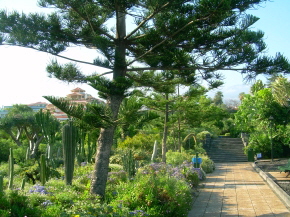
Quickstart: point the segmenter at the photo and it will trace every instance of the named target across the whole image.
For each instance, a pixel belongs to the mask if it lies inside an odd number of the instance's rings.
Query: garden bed
[[[286,159],[276,159],[272,162],[271,160],[259,160],[255,162],[256,166],[262,170],[262,171],[266,173],[269,172],[280,172],[280,169],[279,171],[278,166],[283,166],[287,164],[288,160],[288,158]],[[288,180],[275,180],[273,179],[279,186],[282,189],[289,195],[290,195],[290,179]]]
[[[289,196],[290,194],[290,180],[278,180],[280,181],[275,181]]]

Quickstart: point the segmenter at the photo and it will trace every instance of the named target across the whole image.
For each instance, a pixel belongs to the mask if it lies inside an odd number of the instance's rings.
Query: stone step
[[[245,159],[212,159],[215,163],[219,163],[232,162],[246,162],[249,160]]]
[[[245,155],[243,150],[244,146],[241,139],[239,138],[219,138],[211,141],[211,145],[209,149],[207,150],[206,150],[209,157],[215,162],[246,162],[247,160],[247,156]]]
[[[213,147],[210,149],[207,150],[209,151],[213,150],[213,151],[228,150],[233,150],[242,151],[243,153],[243,147],[239,147],[233,148],[235,147],[229,147],[222,146],[218,147]]]

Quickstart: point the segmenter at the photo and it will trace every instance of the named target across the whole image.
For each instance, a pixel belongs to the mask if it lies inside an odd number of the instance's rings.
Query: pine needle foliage
[[[111,125],[112,125],[112,121],[110,118],[110,114],[109,109],[107,109],[105,105],[97,104],[87,104],[85,105],[72,102],[64,98],[59,98],[51,96],[44,96],[44,98],[51,102],[54,105],[62,111],[69,115],[71,117],[77,118],[77,119],[81,120],[89,125],[94,127],[97,128],[105,128]]]

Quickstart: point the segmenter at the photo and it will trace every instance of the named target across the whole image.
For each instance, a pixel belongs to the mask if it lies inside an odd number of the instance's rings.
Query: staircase
[[[246,162],[248,161],[247,157],[244,153],[243,148],[244,146],[241,139],[239,138],[232,138],[222,137],[224,138],[219,138],[211,140],[211,145],[207,148],[206,149],[208,155],[215,163],[230,162]]]

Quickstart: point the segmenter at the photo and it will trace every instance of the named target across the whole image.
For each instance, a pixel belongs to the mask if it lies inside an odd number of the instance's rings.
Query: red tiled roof
[[[40,104],[44,104],[47,105],[47,103],[45,102],[37,102],[35,103],[27,104],[27,106],[31,106]]]
[[[78,87],[70,91],[73,92],[84,92],[86,91],[82,89]]]

